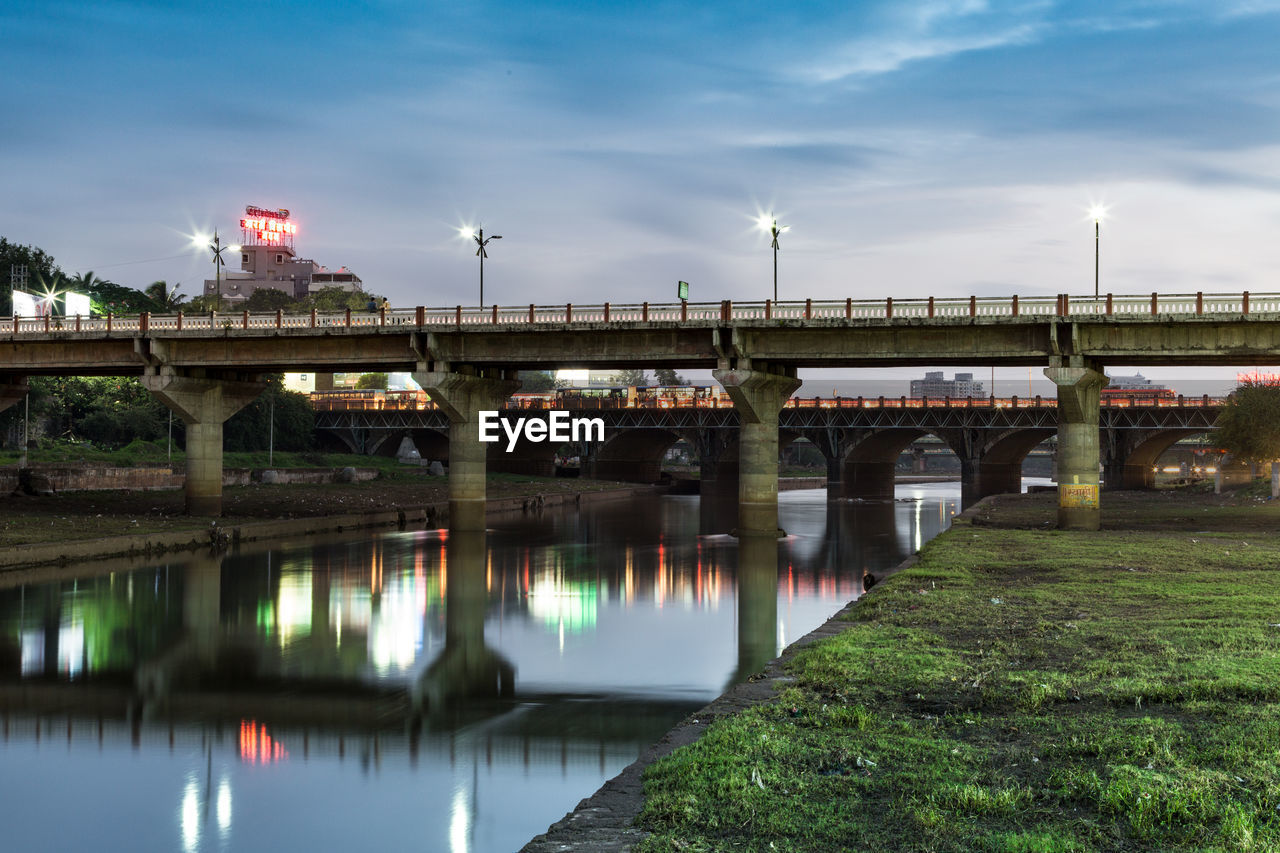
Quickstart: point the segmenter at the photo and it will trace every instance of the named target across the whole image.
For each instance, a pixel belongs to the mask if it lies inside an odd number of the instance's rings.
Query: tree
[[[616,372],[612,377],[612,382],[616,385],[631,387],[642,387],[647,385],[647,381],[645,371],[641,369],[629,369]]]
[[[1230,396],[1217,421],[1218,429],[1215,437],[1221,446],[1240,459],[1259,463],[1280,461],[1280,385],[1264,382],[1254,379],[1245,379]]]
[[[139,314],[154,310],[154,304],[151,298],[137,289],[123,286],[96,276],[92,271],[76,274],[67,283],[71,289],[89,296],[93,310],[101,314]]]
[[[227,451],[265,451],[274,436],[274,449],[284,451],[307,451],[313,449],[315,424],[314,411],[308,394],[284,390],[282,374],[270,374],[265,377],[268,387],[261,396],[229,419],[224,426],[224,446]],[[274,402],[274,428],[270,421]]]
[[[688,381],[679,375],[674,369],[666,368],[659,368],[655,370],[656,383],[661,386],[680,386],[689,385]]]
[[[349,291],[339,286],[334,285],[323,288],[300,303],[300,307],[306,310],[313,308],[320,312],[339,312],[349,308],[355,311],[364,311],[368,304],[371,299],[377,304],[381,302],[381,298],[374,294],[362,291]]]
[[[48,282],[62,278],[62,271],[54,262],[52,257],[37,247],[13,243],[0,236],[0,315],[7,316],[12,314],[11,292],[14,284],[11,278],[13,267],[26,267],[28,286],[40,276],[43,281]]]
[[[291,310],[297,308],[297,301],[289,294],[279,289],[267,287],[259,287],[250,296],[243,309],[253,312],[266,312],[280,310]]]
[[[552,373],[547,371],[518,371],[518,378],[521,383],[520,391],[533,392],[552,390],[559,386],[557,381]]]
[[[176,283],[171,289],[166,281],[161,280],[153,282],[142,291],[152,302],[154,306],[152,310],[156,313],[172,314],[180,311],[186,299],[185,295],[180,293],[181,283]]]
[[[364,373],[358,379],[355,386],[356,390],[386,390],[388,386],[388,373]]]

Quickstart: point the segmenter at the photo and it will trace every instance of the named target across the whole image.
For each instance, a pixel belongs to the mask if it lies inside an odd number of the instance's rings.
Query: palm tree
[[[142,292],[155,303],[157,313],[176,313],[186,300],[186,296],[180,293],[181,283],[176,283],[171,289],[164,280],[158,280],[147,286]]]

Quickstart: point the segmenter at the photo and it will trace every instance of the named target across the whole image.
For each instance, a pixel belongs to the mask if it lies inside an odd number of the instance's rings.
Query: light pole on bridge
[[[776,217],[772,212],[768,214],[761,214],[757,216],[757,227],[771,236],[771,247],[773,251],[773,301],[777,303],[778,295],[778,265],[777,258],[780,247],[778,238],[780,234],[789,231],[790,226],[779,226]]]
[[[503,239],[501,235],[492,235],[487,238],[484,237],[483,226],[481,225],[476,232],[471,232],[470,229],[464,229],[464,233],[469,232],[477,247],[476,254],[480,259],[479,298],[480,307],[484,308],[483,289],[483,275],[484,261],[487,256],[487,252],[486,248],[490,241]]]
[[[1095,300],[1099,298],[1100,246],[1100,222],[1106,218],[1108,208],[1100,204],[1095,204],[1090,208],[1089,215],[1094,220],[1095,228]]]

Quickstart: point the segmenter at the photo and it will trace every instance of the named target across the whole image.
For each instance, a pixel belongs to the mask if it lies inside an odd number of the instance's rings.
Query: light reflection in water
[[[198,707],[203,679],[232,707],[245,696],[270,699],[275,715],[237,710],[220,742],[229,770],[211,781],[203,766],[166,790],[164,825],[182,849],[261,849],[242,829],[231,844],[233,786],[236,819],[242,826],[279,819],[321,847],[330,839],[305,829],[336,804],[369,790],[371,843],[413,824],[405,833],[429,849],[514,849],[635,757],[642,747],[734,680],[760,670],[787,642],[801,636],[858,594],[863,570],[879,573],[927,541],[957,509],[954,496],[931,486],[916,503],[828,504],[824,494],[788,493],[781,498],[783,525],[792,535],[782,542],[732,539],[708,524],[695,497],[532,516],[483,536],[424,531],[221,556],[102,578],[0,591],[0,670],[7,678],[64,682],[89,675],[129,686],[146,670],[150,693],[137,699],[146,723],[69,719],[67,744],[117,744],[190,767],[183,741],[206,736],[212,724],[187,716],[168,723],[158,714],[172,698]],[[377,801],[407,786],[421,806],[392,808]],[[329,772],[323,793],[291,794],[292,785]],[[249,797],[236,785],[246,773],[260,780]],[[176,840],[172,807],[178,797]]]

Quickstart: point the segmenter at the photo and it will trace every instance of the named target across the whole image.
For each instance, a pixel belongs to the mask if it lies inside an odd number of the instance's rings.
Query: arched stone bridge
[[[1022,463],[1029,451],[1058,432],[1058,408],[1049,400],[880,400],[794,401],[779,412],[778,436],[781,447],[800,437],[810,440],[827,458],[829,492],[832,497],[893,498],[895,460],[915,439],[927,434],[936,436],[960,458],[963,500],[967,504],[987,495],[1019,491]],[[638,482],[657,482],[664,453],[682,438],[699,452],[702,483],[737,488],[739,413],[732,408],[625,408],[568,409],[576,415],[599,417],[605,422],[605,442],[574,445],[587,476]],[[1180,439],[1214,430],[1222,401],[1208,398],[1180,398],[1161,405],[1132,405],[1123,397],[1100,407],[1099,433],[1104,485],[1115,488],[1146,488],[1152,485],[1155,459]],[[342,442],[351,452],[391,455],[407,436],[425,458],[447,459],[450,425],[446,412],[432,406],[424,409],[359,411],[318,410],[316,428]],[[508,454],[505,441],[489,445],[486,464],[494,470],[539,475],[554,474],[554,457],[563,444],[528,442],[522,438]],[[548,410],[507,408],[502,418],[547,417]]]

